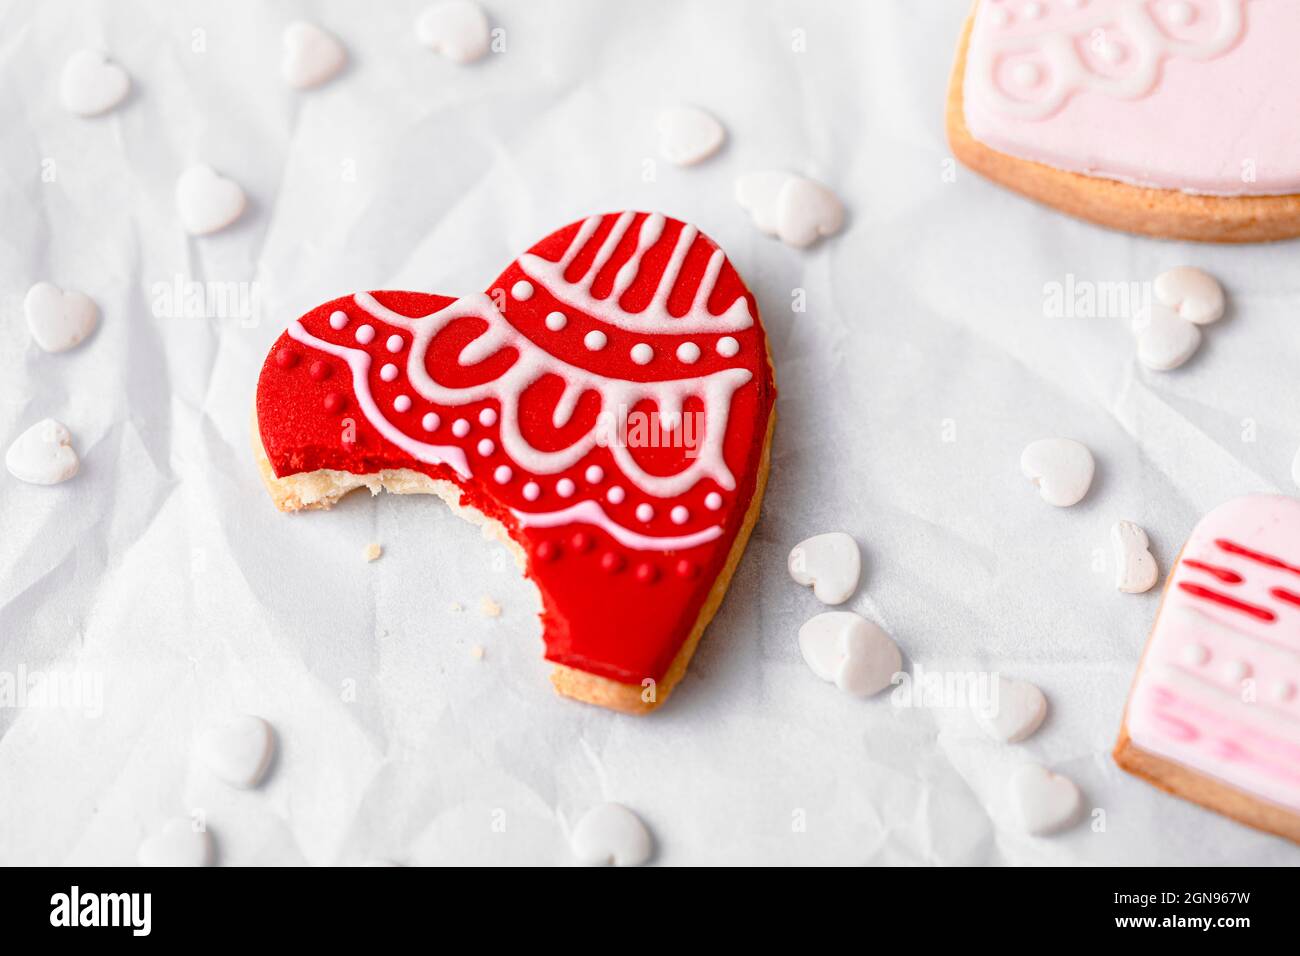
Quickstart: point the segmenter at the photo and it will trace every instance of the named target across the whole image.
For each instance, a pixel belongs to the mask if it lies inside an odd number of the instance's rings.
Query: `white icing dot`
[[[654,508],[648,503],[643,502],[637,506],[635,513],[637,518],[643,522],[649,522],[654,516]]]
[[[722,357],[733,357],[738,354],[740,347],[738,340],[731,336],[723,336],[716,344],[716,350]]]
[[[1117,63],[1123,59],[1125,54],[1124,48],[1118,43],[1103,35],[1095,42],[1094,47],[1098,56],[1108,63],[1113,64]]]
[[[1030,62],[1021,62],[1013,68],[1013,78],[1018,85],[1024,87],[1034,87],[1041,81],[1041,71],[1037,64]]]
[[[479,441],[477,445],[477,450],[480,455],[486,457],[492,455],[495,450],[495,444],[493,440],[485,438]]]
[[[478,417],[480,423],[487,428],[495,424],[498,416],[495,410],[491,408],[484,408],[480,413]]]
[[[722,496],[717,492],[710,492],[705,499],[705,504],[708,509],[713,510],[721,509],[723,502]]]
[[[1180,26],[1189,24],[1195,16],[1195,8],[1189,3],[1184,0],[1176,0],[1168,5],[1166,9],[1166,15],[1172,24]]]
[[[567,318],[562,312],[554,311],[546,315],[545,324],[550,331],[560,331],[567,325]]]
[[[690,516],[689,511],[685,506],[679,505],[673,508],[670,515],[671,519],[674,523],[679,525],[684,524],[688,521]]]
[[[590,465],[585,472],[585,478],[588,483],[593,484],[598,484],[603,480],[604,476],[603,469],[597,465]]]
[[[381,379],[386,382],[390,382],[396,379],[399,373],[397,366],[391,363],[387,363],[381,368],[380,375]]]
[[[375,338],[375,330],[370,324],[363,324],[356,330],[355,337],[357,342],[363,345],[369,344]]]
[[[506,484],[512,479],[513,475],[512,469],[506,465],[500,465],[494,471],[493,476],[497,484]]]
[[[599,330],[590,330],[583,339],[585,347],[592,351],[598,351],[604,348],[607,343],[607,337],[605,333]]]
[[[412,405],[412,399],[407,395],[403,394],[398,396],[394,399],[393,406],[396,411],[401,412],[409,411]]]
[[[572,496],[576,489],[575,483],[570,478],[561,478],[556,485],[556,491],[562,497],[567,498]]]
[[[464,418],[460,418],[453,423],[452,430],[454,436],[464,438],[469,432],[471,427],[468,421]]]
[[[649,363],[654,357],[654,350],[648,343],[637,343],[630,351],[630,357],[637,365],[644,365]]]
[[[685,342],[678,346],[676,353],[678,359],[682,362],[690,365],[700,359],[701,351],[698,345],[693,342]]]
[[[526,500],[531,501],[535,501],[540,495],[540,486],[535,482],[530,481],[523,487],[523,495]]]
[[[401,351],[404,346],[404,340],[401,335],[393,334],[387,339],[386,346],[387,350],[391,353],[396,353]]]
[[[1274,687],[1274,695],[1277,700],[1285,702],[1293,698],[1296,692],[1296,686],[1292,681],[1286,680],[1279,680]]]
[[[427,431],[431,432],[437,429],[440,424],[440,418],[435,412],[427,412],[422,419],[422,427]]]
[[[349,318],[346,313],[340,310],[336,310],[331,315],[329,321],[332,328],[337,331],[342,329],[348,324]]]
[[[1248,663],[1240,660],[1232,660],[1224,667],[1224,674],[1227,679],[1232,682],[1240,682],[1251,674],[1251,668]]]
[[[608,501],[613,504],[621,504],[625,498],[625,490],[620,486],[615,485],[609,488],[606,496]]]
[[[521,301],[525,301],[531,298],[534,293],[534,288],[532,284],[525,280],[519,280],[512,286],[511,293],[514,299]]]
[[[1006,9],[999,7],[992,7],[989,12],[990,22],[997,26],[1005,26],[1010,20],[1010,13]]]
[[[1200,644],[1194,643],[1184,647],[1181,652],[1184,662],[1192,666],[1199,666],[1205,663],[1209,657],[1209,650]]]
[[[1023,5],[1022,9],[1022,13],[1026,18],[1031,20],[1041,18],[1045,11],[1043,4],[1037,0],[1033,0]]]

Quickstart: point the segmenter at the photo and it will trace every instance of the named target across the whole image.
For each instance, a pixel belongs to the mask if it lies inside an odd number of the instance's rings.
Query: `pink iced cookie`
[[[1163,603],[1132,689],[1115,759],[1122,767],[1170,791],[1255,826],[1300,841],[1300,500],[1279,496],[1254,496],[1231,501],[1212,512],[1196,526],[1169,578]]]

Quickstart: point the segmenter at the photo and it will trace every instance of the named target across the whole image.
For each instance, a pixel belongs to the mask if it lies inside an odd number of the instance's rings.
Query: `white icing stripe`
[[[387,440],[420,461],[429,464],[445,464],[450,466],[463,478],[468,478],[471,474],[465,453],[458,447],[427,444],[410,438],[388,421],[378,407],[371,394],[366,376],[370,365],[370,355],[363,350],[338,346],[309,334],[299,321],[295,320],[287,329],[289,336],[300,343],[346,360],[352,374],[354,392],[365,417]]]
[[[725,462],[724,445],[733,393],[753,377],[747,368],[724,369],[706,376],[649,382],[614,379],[572,366],[550,355],[508,323],[485,294],[460,299],[437,312],[400,323],[414,333],[406,368],[411,384],[427,401],[453,406],[495,397],[501,405],[500,432],[504,450],[525,469],[539,475],[553,474],[571,467],[597,445],[607,446],[627,477],[649,496],[668,498],[682,495],[703,478],[711,478],[725,490],[735,489],[735,479]],[[684,399],[695,395],[704,405],[704,430],[693,461],[676,475],[651,475],[636,463],[627,446],[628,418],[633,408],[643,401],[652,401],[667,421],[679,420]],[[557,375],[565,381],[565,392],[552,417],[557,424],[568,419],[580,396],[590,389],[601,396],[601,411],[589,432],[565,449],[547,452],[534,448],[521,434],[518,418],[519,398],[528,387],[545,375]],[[478,361],[507,346],[516,349],[519,358],[495,380],[456,389],[441,385],[429,375],[424,363],[428,345],[437,332],[454,320],[468,315],[486,320],[488,329],[465,347]],[[355,296],[356,305],[385,322],[391,313],[364,292]],[[492,348],[478,348],[482,338],[487,338]]]
[[[1181,618],[1180,623],[1201,627],[1210,633],[1227,642],[1246,641],[1263,646],[1278,653],[1300,658],[1300,648],[1286,644],[1280,640],[1274,640],[1240,629],[1232,627],[1207,613],[1199,606],[1192,603],[1193,599],[1174,592],[1171,596],[1178,597],[1178,603],[1173,606],[1173,611]]]
[[[544,528],[569,525],[575,523],[588,523],[599,527],[624,546],[635,550],[652,551],[664,551],[690,548],[713,541],[723,534],[722,526],[712,526],[689,535],[658,537],[646,535],[626,529],[609,518],[597,500],[586,500],[567,508],[552,512],[532,513],[513,510],[522,527]]]
[[[1217,710],[1226,716],[1268,734],[1274,734],[1300,744],[1300,719],[1285,711],[1271,707],[1265,699],[1247,703],[1236,693],[1229,691],[1184,667],[1172,664],[1155,664],[1148,668],[1152,677],[1174,688],[1190,699]]]
[[[684,224],[677,238],[672,256],[662,275],[651,302],[640,312],[630,313],[623,310],[617,301],[639,274],[643,254],[662,238],[663,229],[662,216],[648,215],[641,224],[637,248],[618,273],[610,296],[598,299],[592,295],[591,288],[602,268],[608,263],[636,214],[624,211],[619,217],[581,278],[571,284],[563,275],[601,223],[600,216],[586,220],[562,258],[556,263],[528,252],[519,258],[518,264],[529,277],[565,305],[619,328],[636,332],[678,334],[734,332],[751,327],[754,321],[745,296],[739,295],[719,316],[709,312],[707,306],[726,257],[716,247],[693,298],[691,307],[683,316],[674,316],[668,310],[668,302],[680,277],[680,271],[699,234],[695,227]]]

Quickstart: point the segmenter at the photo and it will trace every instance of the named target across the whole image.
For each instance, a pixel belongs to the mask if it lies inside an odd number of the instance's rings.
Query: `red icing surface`
[[[364,474],[405,467],[458,483],[465,503],[502,522],[528,554],[527,574],[540,588],[547,659],[629,684],[661,679],[691,630],[738,533],[752,498],[775,391],[756,303],[729,261],[725,261],[707,303],[716,317],[742,297],[754,322],[743,330],[683,333],[624,329],[558,300],[536,279],[534,295],[520,302],[508,293],[517,281],[528,278],[516,261],[488,289],[509,325],[558,362],[625,382],[659,382],[743,367],[752,376],[732,393],[721,456],[736,482],[730,491],[707,475],[673,498],[656,497],[639,488],[606,447],[596,446],[565,470],[535,475],[508,454],[501,438],[501,402],[495,397],[452,405],[427,401],[405,374],[413,331],[375,318],[348,296],[321,305],[300,318],[302,328],[317,339],[370,355],[365,381],[385,419],[409,439],[463,450],[472,475],[463,478],[451,465],[421,462],[383,436],[363,412],[348,361],[283,334],[271,349],[258,382],[257,412],[263,446],[278,478],[325,468]],[[523,390],[518,401],[519,432],[538,451],[558,451],[583,439],[603,409],[601,391],[585,390],[566,425],[556,428],[551,418],[565,381],[549,371]],[[471,366],[459,365],[459,353],[489,326],[483,318],[455,318],[434,334],[422,364],[437,385],[457,389],[497,380],[522,358],[518,349],[504,346]],[[514,512],[546,513],[586,501],[598,502],[611,521],[639,535],[676,538],[721,528],[720,537],[684,549],[642,549],[625,546],[596,524],[576,520],[554,527],[522,526]],[[624,312],[637,313],[651,301],[683,225],[669,218],[660,239],[643,254],[640,271],[619,299]],[[666,305],[675,317],[688,311],[716,246],[702,235],[690,245]],[[671,436],[656,447],[630,448],[633,460],[650,476],[674,475],[690,465],[695,456]],[[456,300],[421,292],[373,292],[380,305],[412,318],[434,313]],[[636,244],[640,214],[596,276],[590,295],[606,297]],[[592,261],[616,219],[607,215],[564,272],[574,282]],[[541,241],[530,251],[545,260],[559,262],[583,225],[575,222]],[[644,366],[630,360],[631,347],[639,342],[652,345],[656,358]],[[701,358],[688,365],[675,356],[679,343],[697,343]],[[735,357],[720,356],[715,345],[725,334],[740,343]],[[596,352],[583,345],[590,330],[603,331],[609,344]],[[556,310],[568,321],[559,332],[546,328],[545,317]],[[376,329],[373,341],[358,345],[356,329],[365,323]],[[402,371],[393,381],[383,381],[379,370],[390,361]],[[343,329],[332,329],[329,316],[340,309],[349,317]],[[526,500],[522,488],[531,480],[542,488],[537,500]],[[577,489],[568,498],[559,495],[556,484],[567,477]],[[499,466],[509,466],[513,477],[502,485],[492,477]],[[464,437],[453,436],[452,424],[462,418],[472,426]],[[685,414],[705,409],[700,396],[684,401]],[[650,521],[638,519],[636,508],[648,502],[655,510]],[[420,424],[429,411],[441,420],[431,433]],[[401,394],[411,397],[410,409],[399,413],[393,403]],[[715,511],[704,503],[711,492],[720,493],[723,505]],[[613,484],[626,490],[621,503],[605,497]],[[485,408],[496,412],[497,420],[485,426],[478,417]],[[654,404],[642,401],[635,407],[657,421]],[[393,334],[404,339],[398,354],[386,348]],[[690,515],[680,523],[670,516],[678,504]],[[604,472],[601,481],[586,480],[593,464]],[[704,434],[715,417],[710,408],[703,417]],[[485,438],[493,443],[486,455],[479,445]]]

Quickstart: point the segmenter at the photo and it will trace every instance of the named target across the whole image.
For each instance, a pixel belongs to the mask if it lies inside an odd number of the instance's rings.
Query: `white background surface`
[[[1297,863],[1297,849],[1164,795],[1117,770],[1109,757],[1130,679],[1158,599],[1115,592],[1108,529],[1120,517],[1145,526],[1164,571],[1198,516],[1233,495],[1284,489],[1300,435],[1297,247],[1204,248],[1113,235],[1034,206],[961,170],[945,182],[942,119],[946,76],[967,0],[777,3],[491,2],[508,50],[461,69],[416,45],[413,22],[421,3],[8,3],[0,14],[0,294],[0,432],[6,440],[47,414],[72,428],[84,469],[71,483],[42,489],[0,475],[0,668],[99,675],[103,714],[35,707],[0,709],[0,863],[125,863],[165,818],[202,810],[226,864],[463,863],[567,863],[567,832],[591,804],[612,798],[634,807],[654,830],[660,863]],[[353,497],[331,512],[286,516],[273,510],[249,455],[249,410],[262,357],[288,321],[324,300],[367,287],[474,293],[535,238],[596,210],[652,208],[696,222],[726,249],[760,301],[777,365],[779,419],[765,511],[724,605],[672,702],[652,718],[632,719],[555,697],[546,679],[533,593],[505,554],[435,500]],[[885,696],[860,702],[815,679],[798,655],[796,629],[822,607],[787,577],[784,557],[808,533],[849,530],[865,550],[864,584],[847,606],[880,621],[898,640],[910,668],[998,670],[1038,682],[1052,706],[1043,730],[1017,747],[984,740],[965,710],[894,710]],[[1184,262],[1212,270],[1230,291],[1230,312],[1189,366],[1167,375],[1141,370],[1125,320],[1045,318],[1042,286],[1054,280],[1143,281]],[[730,196],[735,175],[761,167],[800,170],[834,187],[851,211],[844,234],[802,253],[758,234]],[[1007,772],[1030,759],[1072,776],[1106,825],[1028,839],[1005,823]],[[280,757],[260,790],[232,791],[192,761],[192,739],[210,721],[245,710],[266,716],[279,733]],[[74,352],[47,356],[29,342],[20,297],[40,278],[88,292],[104,312],[99,332]],[[1084,440],[1098,457],[1099,478],[1081,506],[1051,509],[1018,474],[1019,451],[1032,439],[1059,434]],[[176,176],[193,161],[209,162],[244,185],[252,207],[235,229],[197,241],[182,234],[172,198]],[[100,45],[133,75],[133,95],[121,109],[92,121],[58,108],[58,73],[68,53]],[[353,58],[347,73],[317,92],[294,93],[279,79],[280,30],[301,15],[339,34]],[[656,161],[655,113],[682,101],[707,106],[730,130],[724,153],[689,171]],[[256,282],[261,321],[155,316],[153,287],[176,279]],[[477,611],[484,594],[505,608],[496,620]],[[807,312],[791,312],[793,289],[807,290]],[[386,548],[374,565],[361,560],[371,540]],[[806,30],[807,52],[792,52],[793,30]]]

